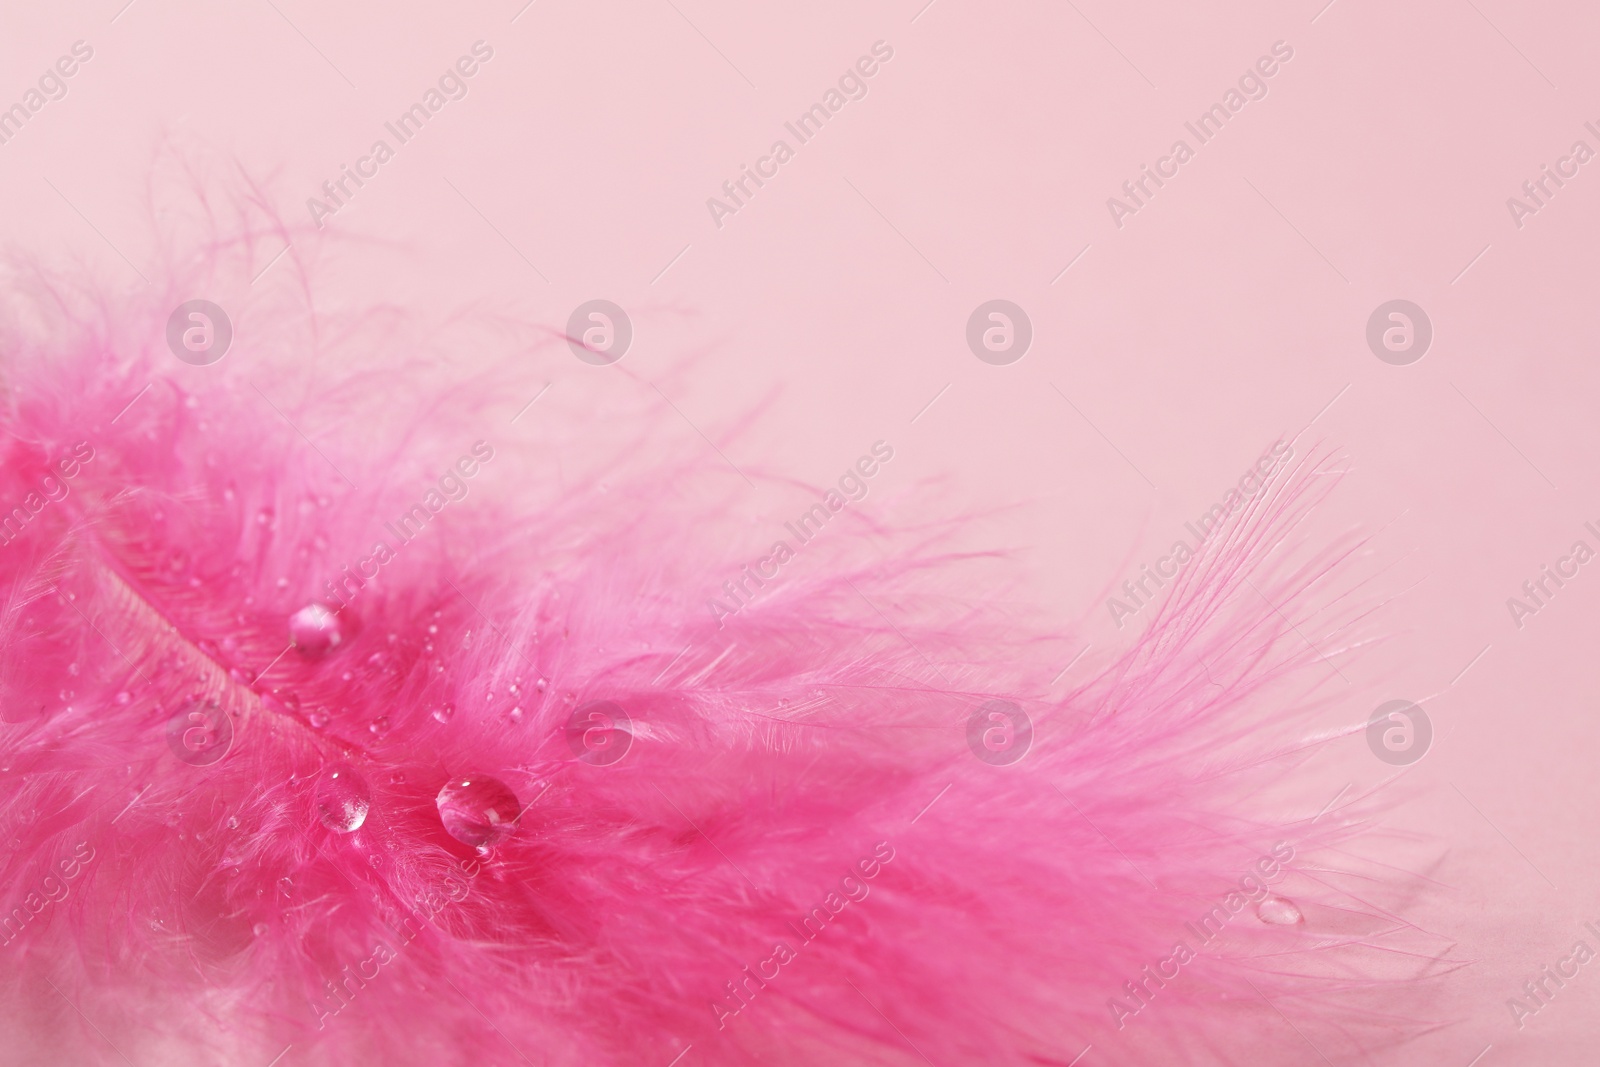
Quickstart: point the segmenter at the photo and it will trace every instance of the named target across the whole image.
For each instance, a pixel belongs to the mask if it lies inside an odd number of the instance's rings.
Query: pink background
[[[739,467],[827,482],[880,437],[897,449],[872,491],[922,493],[930,515],[1010,507],[973,530],[974,543],[1016,548],[1041,603],[1083,624],[1096,655],[1125,643],[1097,598],[1163,549],[1282,433],[1342,447],[1352,470],[1320,526],[1372,532],[1367,570],[1387,597],[1383,646],[1339,665],[1349,684],[1340,721],[1357,723],[1386,698],[1422,700],[1438,734],[1391,811],[1389,826],[1416,835],[1400,859],[1443,883],[1405,915],[1473,965],[1437,982],[1436,1030],[1371,1062],[1503,1065],[1591,1062],[1600,1004],[1600,963],[1590,965],[1519,1032],[1504,1002],[1600,918],[1595,705],[1600,563],[1590,565],[1519,631],[1505,602],[1600,518],[1594,294],[1600,162],[1590,163],[1519,229],[1505,201],[1579,139],[1600,115],[1599,10],[1577,3],[1463,1],[980,5],[963,0],[741,5],[702,0],[461,5],[145,0],[39,5],[7,0],[0,19],[0,104],[10,104],[80,38],[95,55],[0,153],[0,229],[7,244],[85,260],[116,285],[157,271],[145,189],[160,140],[242,164],[291,223],[309,222],[305,203],[480,38],[495,57],[327,226],[335,236],[390,238],[403,253],[349,249],[334,263],[341,299],[485,307],[561,329],[578,303],[603,296],[629,309],[636,335],[622,374],[581,364],[559,345],[482,352],[527,387],[643,403],[658,382],[696,433],[719,439],[752,405],[772,400],[758,424],[724,449]],[[1119,230],[1105,200],[1159,156],[1277,40],[1294,49],[1267,87]],[[714,226],[705,201],[755,158],[879,39],[894,58],[734,216]],[[1035,326],[1031,351],[1010,367],[984,365],[964,345],[966,316],[996,296],[1020,303]],[[1434,322],[1433,348],[1410,367],[1380,363],[1363,340],[1368,314],[1395,297],[1418,302]],[[1354,735],[1309,765],[1330,798],[1390,774]],[[751,516],[788,510],[754,490]]]

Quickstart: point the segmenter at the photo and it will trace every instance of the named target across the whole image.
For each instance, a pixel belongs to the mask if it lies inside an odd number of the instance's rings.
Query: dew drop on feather
[[[289,635],[295,647],[305,655],[314,656],[324,655],[338,647],[345,639],[345,626],[339,616],[320,603],[313,603],[298,610],[289,618]]]
[[[510,836],[520,812],[520,804],[514,792],[502,782],[480,774],[451,778],[441,790],[436,801],[442,823],[451,836],[467,845],[481,848],[493,846]]]
[[[1294,925],[1303,921],[1303,915],[1299,908],[1290,900],[1276,896],[1268,896],[1257,905],[1256,911],[1259,919],[1266,923],[1274,925]]]
[[[370,790],[364,778],[348,764],[338,764],[325,771],[319,780],[316,791],[316,803],[320,820],[324,826],[339,833],[350,833],[360,828],[366,820],[371,804]]]

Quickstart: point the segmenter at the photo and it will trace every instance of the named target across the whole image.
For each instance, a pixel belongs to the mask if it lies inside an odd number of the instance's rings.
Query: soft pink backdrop
[[[1600,969],[1588,968],[1519,1033],[1504,1002],[1600,917],[1595,705],[1600,564],[1591,565],[1519,632],[1504,601],[1600,518],[1594,315],[1600,161],[1592,162],[1519,231],[1504,203],[1527,180],[1600,121],[1599,8],[1571,2],[1108,3],[981,5],[962,0],[742,5],[700,0],[462,5],[146,0],[0,6],[0,104],[9,104],[79,38],[95,56],[0,154],[0,234],[8,244],[86,260],[119,285],[156,271],[144,190],[161,139],[243,163],[290,221],[308,221],[304,202],[480,38],[495,48],[462,101],[453,101],[328,224],[339,236],[390,238],[406,251],[330,261],[339,300],[386,299],[443,308],[466,301],[561,328],[577,303],[604,296],[629,308],[637,334],[626,369],[653,381],[693,351],[700,361],[671,385],[685,420],[715,439],[756,403],[775,398],[758,424],[728,447],[733,464],[823,482],[881,437],[898,450],[879,483],[892,491],[942,482],[929,514],[1016,505],[973,531],[973,542],[1014,547],[1036,576],[1037,598],[1109,651],[1124,640],[1094,597],[1158,553],[1280,433],[1342,446],[1353,469],[1321,527],[1372,531],[1370,572],[1381,572],[1388,643],[1350,664],[1342,721],[1359,721],[1384,698],[1423,699],[1438,734],[1389,823],[1417,835],[1411,860],[1447,886],[1406,918],[1457,942],[1451,957],[1476,963],[1440,984],[1440,1029],[1373,1062],[1506,1065],[1591,1062],[1600,1005]],[[895,58],[735,216],[714,227],[705,203],[879,39]],[[1119,230],[1104,203],[1279,40],[1295,54],[1231,123]],[[1033,318],[1033,349],[1007,368],[979,363],[962,340],[970,310],[993,296],[1019,302]],[[1414,366],[1384,365],[1364,345],[1367,314],[1398,296],[1422,304],[1434,323],[1434,347]],[[483,358],[525,361],[525,390],[640,392],[639,380],[581,364],[562,348],[508,349]],[[1388,774],[1353,736],[1312,762],[1330,797]],[[781,515],[784,506],[752,491],[751,516]]]

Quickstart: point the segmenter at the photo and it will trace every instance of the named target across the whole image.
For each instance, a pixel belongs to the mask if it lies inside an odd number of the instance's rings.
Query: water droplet
[[[132,700],[132,696],[131,692],[124,690],[118,692],[114,698],[115,702],[119,705],[128,705]]]
[[[345,626],[339,616],[322,604],[314,603],[295,612],[289,619],[289,634],[295,647],[304,654],[312,656],[324,655],[336,648],[345,639]]]
[[[535,685],[536,690],[542,693],[547,689],[548,683],[546,679],[541,677],[536,680]]]
[[[276,884],[278,889],[283,896],[290,896],[293,891],[293,882],[287,875],[279,878]]]
[[[437,625],[431,624],[427,628],[427,632],[431,635],[435,635],[438,633],[438,629]]]
[[[523,717],[523,709],[519,706],[513,706],[508,713],[508,718],[513,724],[520,723]]]
[[[1291,901],[1285,898],[1276,896],[1268,896],[1257,905],[1256,910],[1259,920],[1274,925],[1294,925],[1303,921],[1303,916],[1299,908]]]
[[[69,675],[75,677],[79,675],[81,668],[79,663],[75,661],[68,666],[67,671]]]
[[[268,932],[269,928],[266,923],[255,923],[252,928],[254,935],[259,938],[265,936]]]
[[[300,700],[294,692],[290,691],[279,694],[282,703],[286,709],[292,712],[300,709]]]
[[[508,691],[510,695],[515,696],[520,695],[521,691],[520,679],[518,679],[509,685]]]
[[[451,836],[465,844],[476,847],[493,846],[511,835],[521,809],[515,793],[502,782],[486,776],[472,775],[452,779],[441,789],[436,801],[442,823]]]
[[[75,694],[73,690],[66,689],[60,691],[58,695],[60,700],[64,702],[71,700]]]
[[[385,716],[380,716],[372,721],[369,725],[369,730],[374,736],[381,737],[389,731],[390,727],[390,720]]]
[[[433,710],[432,717],[437,721],[441,723],[449,723],[455,714],[455,707],[452,703],[446,702]]]
[[[331,715],[326,707],[318,706],[307,713],[307,720],[314,729],[320,730],[326,728],[331,720]]]
[[[226,826],[230,829],[237,829],[239,825],[239,821],[237,817],[231,815],[226,822]]]
[[[370,790],[364,778],[350,766],[340,763],[325,771],[318,782],[315,796],[320,819],[323,825],[339,833],[350,833],[360,828],[365,821],[371,805]]]
[[[256,517],[256,522],[258,526],[266,527],[272,524],[274,517],[274,511],[270,508],[263,508],[258,513]]]

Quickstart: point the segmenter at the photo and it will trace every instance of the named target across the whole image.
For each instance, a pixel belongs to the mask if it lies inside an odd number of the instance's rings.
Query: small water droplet
[[[290,896],[293,891],[293,882],[287,875],[279,878],[276,884],[278,889],[283,896]]]
[[[258,526],[267,527],[272,524],[274,517],[274,511],[270,508],[263,508],[256,514],[256,522]]]
[[[265,936],[268,932],[269,928],[266,923],[255,923],[252,928],[254,935],[259,938]]]
[[[117,693],[114,698],[115,702],[119,705],[128,705],[132,700],[132,693],[126,690],[122,690]]]
[[[520,814],[520,804],[514,792],[501,781],[481,775],[472,775],[451,779],[442,789],[435,800],[442,823],[451,836],[465,844],[476,847],[492,846],[506,839],[514,830],[514,822]]]
[[[237,829],[239,825],[239,821],[237,817],[231,815],[226,822],[226,826],[230,829]]]
[[[315,796],[320,819],[323,825],[339,833],[350,833],[360,828],[365,821],[371,805],[370,790],[364,778],[349,765],[340,764],[325,770],[318,783]]]
[[[308,656],[322,656],[341,645],[345,637],[345,625],[338,615],[321,603],[312,603],[294,613],[289,620],[289,634],[294,645],[299,651]]]
[[[369,731],[375,736],[381,737],[389,731],[390,727],[390,720],[385,716],[380,716],[372,721],[369,725]]]
[[[434,624],[430,624],[427,628],[427,632],[431,635],[436,635],[438,632],[438,627]]]
[[[75,661],[68,666],[67,671],[69,675],[75,677],[79,675],[81,668],[79,663]]]
[[[508,718],[513,724],[520,723],[523,717],[523,709],[519,706],[513,706],[508,713]]]
[[[326,728],[331,720],[331,715],[326,707],[318,706],[307,713],[307,720],[314,729],[320,730]]]
[[[509,685],[508,691],[510,695],[515,696],[520,695],[521,691],[520,678]]]
[[[548,683],[546,679],[541,677],[536,680],[535,685],[536,690],[542,693],[547,689]]]
[[[65,702],[71,700],[75,694],[73,690],[66,689],[60,691],[58,694],[59,699]]]
[[[1268,896],[1257,905],[1256,910],[1259,920],[1274,925],[1294,925],[1303,921],[1303,914],[1293,902],[1285,898],[1276,896]]]
[[[451,721],[455,713],[455,707],[453,703],[446,702],[433,710],[432,715],[435,720],[441,723],[447,723]]]

